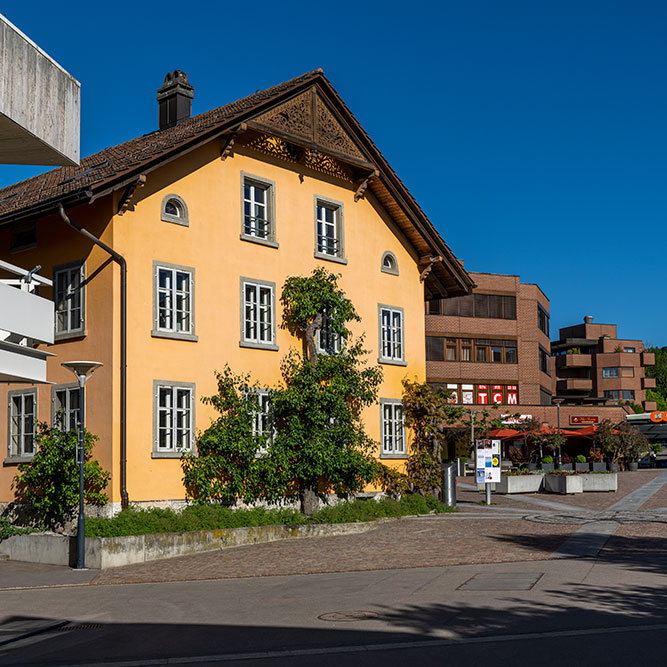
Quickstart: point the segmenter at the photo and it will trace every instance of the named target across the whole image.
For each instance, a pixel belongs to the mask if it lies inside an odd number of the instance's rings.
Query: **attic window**
[[[173,194],[169,194],[162,199],[161,218],[164,221],[189,227],[188,210],[186,203],[180,196]]]
[[[398,275],[398,264],[395,256],[391,251],[387,251],[382,255],[381,266],[381,271],[393,275]]]

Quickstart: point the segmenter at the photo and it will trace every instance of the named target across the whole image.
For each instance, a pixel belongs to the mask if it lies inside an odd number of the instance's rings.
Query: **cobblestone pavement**
[[[158,581],[173,581],[374,570],[547,559],[553,550],[578,527],[571,525],[543,525],[507,518],[490,521],[473,518],[458,520],[454,516],[442,515],[393,521],[381,524],[375,529],[365,534],[288,540],[240,547],[105,570],[94,580],[94,584],[134,583]],[[514,535],[529,534],[533,541],[530,546],[510,540]]]
[[[541,560],[548,559],[571,539],[583,541],[585,547],[574,553],[584,556],[613,553],[614,546],[631,551],[633,540],[649,540],[644,546],[665,548],[667,537],[667,506],[644,509],[655,496],[663,493],[667,485],[658,486],[656,478],[665,471],[619,474],[619,493],[587,494],[593,498],[531,494],[527,495],[546,504],[541,506],[494,495],[494,506],[479,505],[482,494],[462,488],[459,494],[461,510],[458,514],[407,518],[385,522],[365,534],[287,540],[239,547],[110,569],[101,572],[91,583],[98,585],[342,572]],[[631,506],[633,496],[627,496],[647,484],[656,493],[640,510],[624,510],[624,497]],[[586,542],[588,532],[597,534],[593,543]]]

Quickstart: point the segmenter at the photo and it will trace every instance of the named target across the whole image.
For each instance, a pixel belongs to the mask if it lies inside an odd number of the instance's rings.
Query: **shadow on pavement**
[[[667,537],[643,536],[629,536],[612,535],[597,555],[588,557],[582,556],[578,558],[602,564],[620,565],[632,570],[656,574],[667,574]],[[512,535],[493,535],[493,539],[504,543],[522,546],[532,550],[550,553],[549,549],[553,542],[550,538],[558,538],[563,542],[563,535]]]
[[[33,629],[41,623],[51,629],[43,634],[0,647],[0,663],[4,665],[53,665],[130,660],[139,666],[143,661],[171,658],[182,664],[196,663],[205,664],[238,664],[367,665],[391,652],[391,660],[382,659],[383,664],[399,665],[424,652],[435,651],[440,660],[452,659],[465,649],[470,660],[457,657],[452,664],[477,664],[471,657],[483,650],[491,650],[485,638],[495,638],[494,650],[510,651],[510,665],[525,664],[511,659],[511,651],[517,651],[517,642],[539,642],[542,648],[556,648],[564,642],[595,643],[624,642],[631,646],[635,636],[649,637],[657,643],[667,627],[667,589],[646,586],[607,590],[593,586],[573,584],[558,590],[541,590],[534,599],[518,598],[515,594],[495,592],[492,598],[455,593],[447,603],[393,606],[372,606],[379,617],[351,629],[350,624],[313,621],[313,627],[282,627],[213,625],[209,623],[109,623],[73,624],[53,629],[59,619],[13,618],[0,625],[0,636],[4,628],[15,629],[22,621]],[[543,665],[562,665],[551,655],[542,654],[540,660]],[[276,655],[250,656],[246,654],[274,650]],[[383,651],[368,654],[369,647],[375,646]],[[603,664],[638,664],[633,662]],[[201,657],[211,656],[210,662]]]

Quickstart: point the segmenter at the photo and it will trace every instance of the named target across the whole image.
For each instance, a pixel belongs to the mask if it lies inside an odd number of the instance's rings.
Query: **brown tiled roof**
[[[100,195],[135,179],[137,175],[190,147],[228,130],[309,86],[316,80],[329,92],[332,101],[349,123],[352,130],[380,170],[380,178],[371,182],[369,188],[383,205],[396,213],[403,222],[402,227],[421,255],[440,255],[444,261],[437,263],[435,272],[452,295],[470,292],[475,284],[411,194],[322,72],[318,69],[226,105],[192,117],[170,128],[156,131],[103,150],[82,160],[80,166],[58,168],[0,190],[0,225],[16,219],[51,212],[58,201],[67,206],[95,195]]]
[[[79,166],[57,168],[16,184],[0,189],[0,223],[7,217],[38,205],[72,196],[111,182],[126,173],[130,173],[142,165],[178,148],[222,124],[230,124],[245,112],[277,97],[317,77],[322,71],[317,70],[251,95],[242,99],[195,116],[167,129],[156,131],[103,150],[83,159]]]

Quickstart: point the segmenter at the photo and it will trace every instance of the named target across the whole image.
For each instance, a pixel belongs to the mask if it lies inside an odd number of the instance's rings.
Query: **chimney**
[[[167,73],[162,86],[157,92],[157,98],[159,105],[159,129],[162,130],[173,126],[190,117],[193,94],[194,88],[189,84],[186,73],[176,69],[173,73]]]
[[[593,317],[591,316],[585,316],[584,319],[584,323],[587,324],[592,324],[593,322]]]

